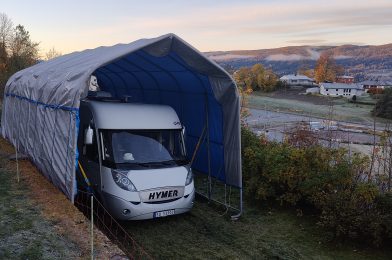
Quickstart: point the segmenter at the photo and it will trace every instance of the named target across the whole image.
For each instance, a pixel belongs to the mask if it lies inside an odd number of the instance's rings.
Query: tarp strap
[[[91,184],[82,166],[78,160],[78,164],[82,175],[85,181],[88,186],[87,190],[88,189],[90,192],[91,190]]]
[[[196,157],[196,155],[199,149],[202,142],[203,142],[205,138],[206,126],[207,128],[206,124],[203,129],[202,134],[200,136],[197,144],[193,154],[192,157],[192,158],[190,163],[191,167]]]
[[[48,104],[35,100],[22,96],[10,93],[6,93],[5,97],[13,97],[17,98],[21,100],[24,100],[37,105],[41,105],[45,107],[46,108],[59,109],[67,111],[77,111],[80,109],[73,107],[58,105]]]

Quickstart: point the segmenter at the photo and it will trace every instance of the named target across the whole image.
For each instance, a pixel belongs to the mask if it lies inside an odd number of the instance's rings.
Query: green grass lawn
[[[392,259],[392,254],[383,250],[377,250],[361,249],[353,246],[333,244],[329,242],[326,233],[317,227],[314,220],[303,217],[297,217],[293,211],[289,211],[266,208],[259,208],[252,206],[246,206],[244,215],[237,221],[231,221],[228,215],[221,216],[223,209],[218,209],[201,200],[196,200],[193,210],[187,214],[159,219],[124,223],[126,228],[143,247],[154,257],[160,259],[179,259],[183,258],[202,259],[333,259]]]
[[[309,217],[297,217],[295,210],[285,210],[265,205],[261,207],[246,205],[244,215],[237,221],[232,221],[229,214],[224,215],[224,209],[212,205],[201,199],[196,199],[194,209],[186,214],[159,219],[128,222],[124,223],[126,229],[130,232],[137,242],[141,244],[149,254],[158,259],[269,259],[392,259],[391,251],[376,249],[366,249],[350,245],[341,245],[331,240],[324,230],[317,227],[315,220]],[[0,259],[76,259],[79,251],[76,245],[64,237],[58,235],[54,227],[54,223],[49,222],[40,215],[40,210],[29,198],[28,188],[21,183],[16,183],[14,173],[6,170],[0,160]]]
[[[55,230],[53,224],[45,220],[41,217],[39,208],[32,203],[28,196],[28,188],[21,183],[16,183],[14,172],[8,171],[5,167],[5,162],[1,158],[0,163],[0,259],[75,259],[78,255],[78,251],[77,246],[65,238],[58,235]]]
[[[253,95],[250,95],[248,105],[251,108],[264,109],[283,112],[289,112],[314,117],[329,118],[330,105],[317,105],[300,100],[269,97],[258,93]],[[335,120],[359,123],[372,124],[373,118],[370,111],[373,109],[373,105],[351,103],[343,98],[332,98],[333,105],[333,119]],[[377,118],[377,122],[382,123],[391,122],[391,120],[381,119],[383,118]]]

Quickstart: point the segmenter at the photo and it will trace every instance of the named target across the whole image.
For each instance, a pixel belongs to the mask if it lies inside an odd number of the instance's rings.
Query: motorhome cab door
[[[79,161],[85,172],[94,190],[99,191],[101,186],[100,173],[100,156],[99,151],[97,131],[91,111],[89,110],[87,106],[81,106],[80,113],[80,122],[78,138],[78,143]],[[82,185],[86,185],[85,181],[81,179]],[[79,178],[83,178],[81,177],[79,172]]]

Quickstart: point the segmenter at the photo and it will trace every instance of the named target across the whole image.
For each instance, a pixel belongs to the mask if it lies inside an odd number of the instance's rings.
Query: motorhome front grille
[[[181,198],[176,198],[174,199],[173,199],[162,201],[145,202],[143,203],[152,204],[160,204],[172,202],[177,200]]]

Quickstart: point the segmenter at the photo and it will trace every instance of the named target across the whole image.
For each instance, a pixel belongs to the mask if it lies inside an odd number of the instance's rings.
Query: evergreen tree
[[[30,66],[36,63],[38,59],[38,43],[33,42],[30,38],[29,32],[21,25],[17,25],[15,29],[12,41],[10,45],[11,54],[9,60],[9,65],[11,70],[15,72]]]
[[[392,89],[385,89],[384,93],[378,101],[375,106],[373,110],[373,115],[385,118],[392,119]]]

